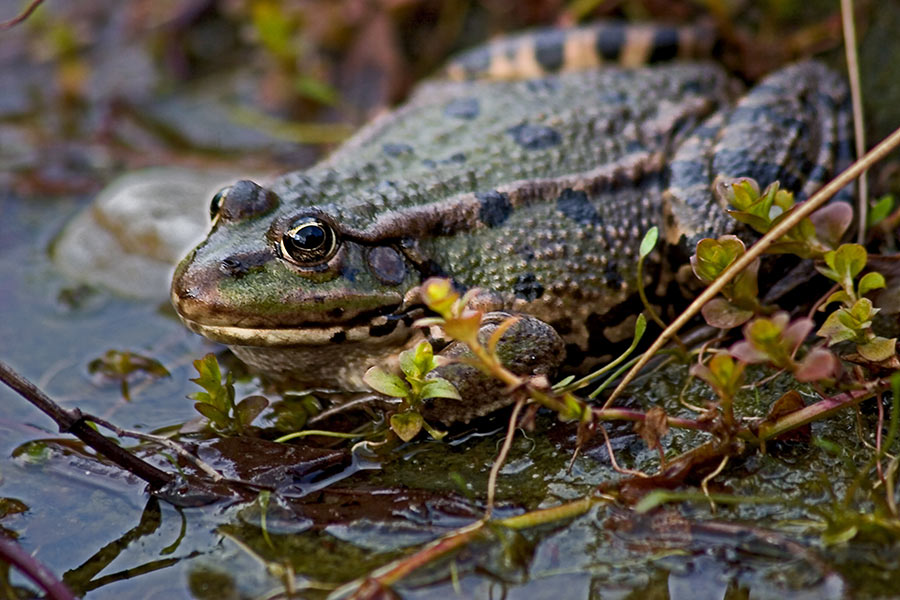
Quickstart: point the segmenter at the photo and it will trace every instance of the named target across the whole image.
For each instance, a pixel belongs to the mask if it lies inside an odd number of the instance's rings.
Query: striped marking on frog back
[[[512,80],[540,77],[550,73],[588,69],[610,64],[631,68],[665,60],[699,58],[709,56],[716,39],[714,28],[708,23],[685,26],[675,26],[660,24],[628,24],[617,22],[606,22],[565,29],[541,29],[498,39],[463,53],[449,64],[445,73],[447,78],[458,81],[476,79]]]

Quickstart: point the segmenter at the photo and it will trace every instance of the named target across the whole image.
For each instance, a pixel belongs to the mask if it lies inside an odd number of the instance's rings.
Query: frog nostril
[[[223,259],[220,264],[221,271],[229,275],[237,276],[241,276],[247,273],[247,267],[242,261],[237,258],[231,256]]]

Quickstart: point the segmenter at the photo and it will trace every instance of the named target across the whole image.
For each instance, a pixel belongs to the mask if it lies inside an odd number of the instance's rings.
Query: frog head
[[[395,350],[409,339],[415,314],[406,296],[422,278],[397,237],[368,235],[352,227],[345,217],[357,209],[320,201],[328,196],[310,179],[302,184],[266,189],[250,181],[241,181],[215,194],[209,207],[213,225],[207,237],[177,266],[172,283],[172,302],[179,316],[190,329],[210,339],[230,345],[243,360],[264,371],[309,383],[341,379],[362,356],[373,357]]]

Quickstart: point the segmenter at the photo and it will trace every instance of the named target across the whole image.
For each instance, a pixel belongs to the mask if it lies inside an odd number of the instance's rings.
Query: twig
[[[516,429],[519,414],[525,402],[525,398],[520,398],[516,403],[511,414],[505,438],[499,453],[492,466],[489,476],[487,491],[487,505],[485,515],[485,519],[490,519],[494,505],[497,478],[500,470],[505,462],[509,452]]]
[[[75,600],[75,597],[65,584],[58,580],[49,569],[21,548],[15,541],[0,536],[0,561],[7,563],[14,566],[44,591],[51,600]]]
[[[215,482],[220,482],[225,480],[224,476],[198,457],[190,453],[186,448],[172,440],[161,436],[123,429],[105,420],[90,414],[83,414],[82,418],[87,421],[92,422],[114,432],[117,436],[137,439],[161,445],[175,452],[180,456],[193,464],[199,469],[208,475]]]
[[[605,443],[612,468],[618,473],[630,475],[642,478],[647,478],[650,476],[641,471],[623,468],[617,463],[612,446],[610,438],[604,426],[602,424],[597,426],[604,437]]]
[[[32,0],[32,2],[28,5],[24,11],[15,17],[6,21],[0,22],[0,31],[4,31],[16,26],[30,17],[31,14],[42,4],[44,0]]]
[[[57,404],[31,382],[19,374],[4,362],[0,360],[0,380],[56,422],[61,433],[69,433],[75,436],[97,452],[148,483],[152,489],[159,489],[173,480],[173,475],[161,470],[120,447],[89,426],[79,410],[66,410]]]
[[[721,473],[724,469],[728,462],[730,457],[726,454],[722,459],[717,468],[705,477],[703,479],[701,483],[701,488],[703,493],[708,499],[710,504],[711,512],[716,512],[716,505],[714,500],[710,495],[708,487],[709,482]]]
[[[856,161],[821,189],[808,200],[800,205],[751,247],[733,263],[708,287],[660,335],[625,376],[604,404],[604,408],[609,407],[621,394],[658,350],[668,342],[677,331],[699,312],[701,307],[714,297],[738,274],[746,268],[766,250],[769,246],[817,209],[826,201],[870,167],[900,145],[900,128],[898,128],[874,148]]]
[[[329,599],[349,597],[353,599],[378,598],[390,597],[379,594],[420,568],[454,552],[482,535],[489,524],[516,530],[538,526],[580,516],[588,511],[597,503],[610,501],[607,497],[596,495],[583,498],[564,504],[494,521],[481,520],[454,531],[434,541],[412,555],[399,559],[372,572],[365,578],[355,580],[343,585],[328,596]]]
[[[775,438],[789,431],[829,416],[842,409],[855,405],[876,395],[890,388],[890,384],[882,379],[868,384],[861,389],[845,392],[829,398],[824,399],[789,414],[775,422],[772,426],[760,431],[759,438],[763,441]]]
[[[861,90],[853,7],[853,0],[841,0],[842,25],[851,97],[854,128],[855,151],[857,156],[861,156],[865,150],[865,140],[864,117],[862,105]],[[858,222],[857,243],[864,244],[867,224],[868,204],[868,188],[866,171],[859,176],[858,189]]]

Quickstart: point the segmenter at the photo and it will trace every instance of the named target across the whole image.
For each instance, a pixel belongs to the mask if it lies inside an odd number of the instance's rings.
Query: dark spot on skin
[[[619,272],[616,263],[611,263],[604,272],[603,275],[604,282],[610,287],[618,289],[624,281],[624,280]]]
[[[332,309],[327,313],[329,317],[336,319],[340,319],[343,315],[345,311],[343,308],[338,307],[333,309]]]
[[[399,322],[399,319],[389,319],[385,324],[369,326],[369,335],[372,337],[381,337],[389,334],[395,330]]]
[[[426,167],[431,169],[436,168],[437,164],[434,160],[430,159],[425,159],[423,160],[422,161],[422,165]]]
[[[596,97],[598,103],[602,104],[619,105],[625,105],[628,101],[628,95],[621,91],[617,92],[613,91],[602,90],[598,92]]]
[[[272,192],[249,180],[242,180],[232,185],[220,200],[218,210],[219,218],[224,221],[234,222],[260,216],[268,213],[278,206],[278,197]]]
[[[408,144],[402,143],[384,143],[381,150],[387,155],[394,158],[407,154],[412,154],[414,151],[413,147]]]
[[[598,213],[596,208],[589,200],[585,192],[580,190],[577,191],[567,187],[557,199],[557,209],[567,217],[581,224],[588,224],[593,223],[598,225],[602,225],[602,219]]]
[[[512,208],[507,194],[495,191],[475,193],[476,198],[480,201],[479,219],[489,227],[494,227],[500,225],[506,221],[511,214]]]
[[[698,95],[703,93],[704,87],[699,81],[695,80],[688,80],[682,84],[681,89],[685,92]]]
[[[507,133],[511,135],[516,143],[522,147],[529,150],[539,150],[549,148],[560,144],[561,140],[561,136],[555,129],[541,125],[533,125],[525,123],[507,129]]]
[[[458,98],[449,102],[444,109],[444,114],[449,117],[470,120],[476,118],[480,112],[480,105],[477,98]]]
[[[572,332],[572,319],[568,317],[563,317],[563,318],[553,321],[549,324],[561,335],[566,335]]]
[[[679,42],[677,30],[671,27],[660,26],[655,32],[653,37],[651,54],[649,58],[649,62],[657,62],[677,58]]]
[[[440,162],[444,163],[452,163],[461,164],[466,162],[466,154],[459,152],[461,153],[455,153],[449,157]]]
[[[345,331],[338,331],[331,336],[330,342],[335,343],[342,343],[346,341],[347,335]]]
[[[274,257],[271,251],[267,250],[258,251],[231,255],[221,260],[219,267],[221,272],[231,276],[239,278],[271,261]]]
[[[544,288],[537,280],[533,273],[527,273],[518,276],[514,285],[514,290],[515,296],[530,302],[540,298],[544,292]]]
[[[630,153],[645,152],[647,149],[645,145],[641,141],[637,140],[629,140],[626,145],[626,152]]]
[[[610,24],[609,26],[603,27],[597,32],[597,37],[595,43],[595,48],[598,55],[606,60],[613,61],[617,60],[625,42],[625,36],[624,27],[620,24]]]
[[[525,85],[528,90],[535,93],[544,92],[552,92],[559,89],[559,83],[557,79],[551,78],[542,78],[538,79],[533,79],[525,81]]]
[[[397,251],[390,247],[385,247],[379,246],[370,249],[367,255],[367,260],[369,267],[379,280],[388,285],[397,285],[403,282],[407,273],[406,266],[403,258]]]
[[[525,246],[517,247],[515,253],[527,261],[534,260],[535,256],[535,252],[532,246],[528,244],[523,245]]]
[[[549,71],[556,71],[562,66],[563,60],[563,47],[565,39],[565,33],[561,31],[550,30],[541,32],[536,35],[534,40],[535,48],[535,58],[544,70]]]

